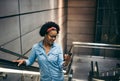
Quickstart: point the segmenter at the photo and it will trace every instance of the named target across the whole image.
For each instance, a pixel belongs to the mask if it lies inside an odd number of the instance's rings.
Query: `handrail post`
[[[91,61],[91,69],[89,73],[88,80],[88,81],[92,81],[92,77],[94,76],[93,67],[93,61]]]
[[[70,72],[68,79],[68,81],[72,81],[73,73],[73,69],[71,69]]]

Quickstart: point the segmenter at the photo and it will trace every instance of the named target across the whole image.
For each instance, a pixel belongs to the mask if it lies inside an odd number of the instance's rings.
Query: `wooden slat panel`
[[[72,42],[75,41],[92,42],[94,41],[95,23],[95,14],[96,10],[95,12],[96,8],[95,10],[96,4],[96,0],[68,0],[68,23],[67,27],[68,25],[67,32],[67,43],[68,49],[70,45],[71,47]],[[84,54],[88,54],[89,53],[85,53],[86,51],[88,52],[88,50],[90,55],[91,51],[91,50],[84,49],[80,48],[79,50],[79,48],[73,51],[76,53],[81,53],[78,51],[83,50],[84,50],[84,53]]]
[[[95,0],[70,0],[68,6],[68,7],[72,6],[77,7],[95,7],[96,6],[95,2],[97,1]]]
[[[80,20],[83,21],[81,20],[86,21],[95,21],[95,16],[93,15],[73,15],[69,14],[68,17],[69,15],[68,20]]]
[[[93,14],[94,16],[95,12],[95,8],[83,8],[85,7],[81,8],[70,8],[72,7],[68,8],[68,14],[72,14],[76,15],[83,14]]]

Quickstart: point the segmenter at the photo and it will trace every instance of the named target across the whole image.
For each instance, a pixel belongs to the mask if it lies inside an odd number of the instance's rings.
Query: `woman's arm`
[[[13,60],[13,62],[17,62],[18,64],[18,66],[21,66],[19,65],[24,64],[28,66],[28,65],[32,65],[36,58],[35,49],[35,45],[34,45],[31,51],[31,53],[28,59],[23,59],[17,60]]]

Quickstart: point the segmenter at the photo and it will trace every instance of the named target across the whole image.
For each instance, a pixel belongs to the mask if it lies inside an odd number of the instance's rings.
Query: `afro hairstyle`
[[[59,27],[60,26],[55,23],[55,22],[49,21],[51,22],[48,22],[42,25],[41,30],[40,28],[39,34],[42,36],[46,36],[44,35],[48,33],[47,30],[52,27],[55,27],[57,31],[58,34],[60,29]]]

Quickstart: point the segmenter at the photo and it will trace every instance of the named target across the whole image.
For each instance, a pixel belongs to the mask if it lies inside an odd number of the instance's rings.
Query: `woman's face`
[[[49,33],[45,35],[45,39],[48,44],[51,45],[52,45],[55,40],[56,40],[57,32],[56,30],[50,30],[52,31],[48,32]]]

